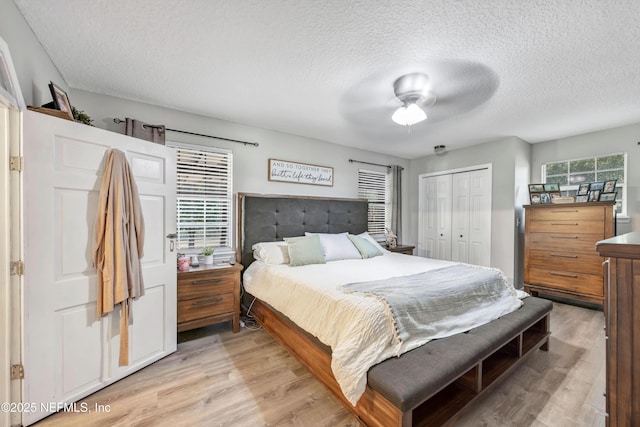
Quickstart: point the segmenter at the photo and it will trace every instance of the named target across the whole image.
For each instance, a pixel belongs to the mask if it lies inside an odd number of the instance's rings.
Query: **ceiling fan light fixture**
[[[392,116],[392,120],[396,123],[403,126],[411,126],[427,119],[426,113],[415,103],[409,103],[408,105],[399,107]]]

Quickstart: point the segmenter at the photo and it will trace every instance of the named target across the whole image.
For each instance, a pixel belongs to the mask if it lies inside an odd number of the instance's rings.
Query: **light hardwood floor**
[[[97,405],[110,405],[110,413],[58,413],[36,424],[37,427],[70,426],[302,426],[360,426],[358,420],[348,411],[291,356],[263,330],[256,331],[243,329],[237,334],[231,333],[229,323],[181,333],[177,352],[83,400],[91,409]],[[518,369],[501,382],[487,395],[473,402],[454,425],[463,427],[493,426],[604,426],[604,322],[602,312],[555,302],[551,320],[552,333],[549,352],[537,351]]]

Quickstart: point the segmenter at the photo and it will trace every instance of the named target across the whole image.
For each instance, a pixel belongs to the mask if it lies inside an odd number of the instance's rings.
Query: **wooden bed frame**
[[[368,426],[392,427],[427,426],[451,425],[460,414],[463,409],[480,395],[489,390],[503,377],[519,365],[532,353],[537,349],[548,350],[549,330],[549,312],[535,319],[516,332],[490,354],[478,360],[476,364],[464,374],[452,379],[446,386],[435,392],[418,406],[404,412],[367,384],[366,390],[354,408],[343,395],[331,369],[331,349],[293,323],[288,318],[260,300],[250,296],[251,314],[259,323],[268,332],[295,356],[299,362],[323,384],[357,417]],[[238,199],[238,250],[237,259],[242,261],[243,217],[243,200],[244,196],[261,197],[288,197],[284,196],[250,195],[240,193]]]

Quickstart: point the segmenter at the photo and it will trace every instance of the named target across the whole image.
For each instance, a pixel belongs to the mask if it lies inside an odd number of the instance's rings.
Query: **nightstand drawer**
[[[187,279],[178,279],[177,296],[178,301],[207,297],[216,294],[228,292],[233,292],[236,280],[233,274],[226,274],[216,276],[206,275],[191,277]]]
[[[178,317],[177,319],[178,323],[184,322],[231,312],[234,310],[235,302],[234,293],[225,293],[212,295],[202,298],[179,301],[177,307]]]

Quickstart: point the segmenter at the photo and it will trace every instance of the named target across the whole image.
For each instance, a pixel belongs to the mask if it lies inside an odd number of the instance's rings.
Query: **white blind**
[[[232,219],[232,153],[204,148],[179,146],[175,146],[177,157],[177,245],[179,251],[192,252],[198,252],[205,247],[231,247]]]
[[[358,197],[369,200],[368,221],[368,230],[370,234],[375,234],[382,235],[385,231],[385,227],[389,227],[390,217],[390,181],[387,173],[374,171],[362,170],[358,170]]]

